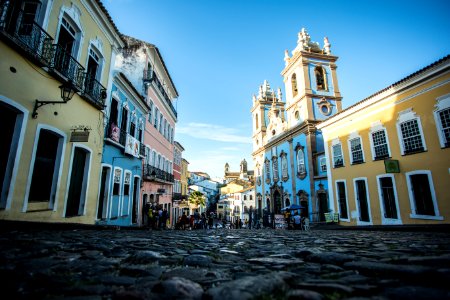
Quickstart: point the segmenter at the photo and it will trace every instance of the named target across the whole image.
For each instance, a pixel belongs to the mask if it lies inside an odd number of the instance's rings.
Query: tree
[[[206,198],[202,193],[198,191],[195,191],[190,194],[188,199],[189,203],[198,206],[205,206],[206,202]]]

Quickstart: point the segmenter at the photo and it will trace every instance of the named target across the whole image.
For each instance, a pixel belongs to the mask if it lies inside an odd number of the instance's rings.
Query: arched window
[[[294,73],[291,78],[292,92],[293,97],[295,97],[298,93],[297,83],[296,74]]]
[[[297,150],[297,177],[298,175],[301,179],[305,177],[306,173],[305,158],[304,152],[302,146],[298,146],[296,150]]]
[[[324,69],[320,66],[317,66],[315,69],[315,73],[317,89],[320,90],[326,90],[327,88],[326,86],[325,73]]]

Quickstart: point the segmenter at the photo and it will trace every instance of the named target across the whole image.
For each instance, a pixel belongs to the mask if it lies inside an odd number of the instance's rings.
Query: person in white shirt
[[[295,212],[295,214],[293,218],[294,224],[294,229],[300,229],[301,227],[301,218],[299,214],[297,213],[299,212]]]

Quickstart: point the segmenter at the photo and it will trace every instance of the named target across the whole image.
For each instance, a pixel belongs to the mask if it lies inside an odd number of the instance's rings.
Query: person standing
[[[299,214],[297,213],[299,212],[295,212],[295,214],[293,218],[294,224],[294,229],[301,229],[301,218]]]
[[[249,219],[248,224],[249,224],[248,228],[250,229],[252,228],[253,216],[253,208],[254,207],[250,206],[249,211]]]

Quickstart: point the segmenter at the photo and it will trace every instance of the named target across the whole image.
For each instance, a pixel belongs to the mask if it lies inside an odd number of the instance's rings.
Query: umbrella
[[[292,210],[302,209],[306,208],[297,204],[292,204],[288,206],[281,209],[282,210]]]

